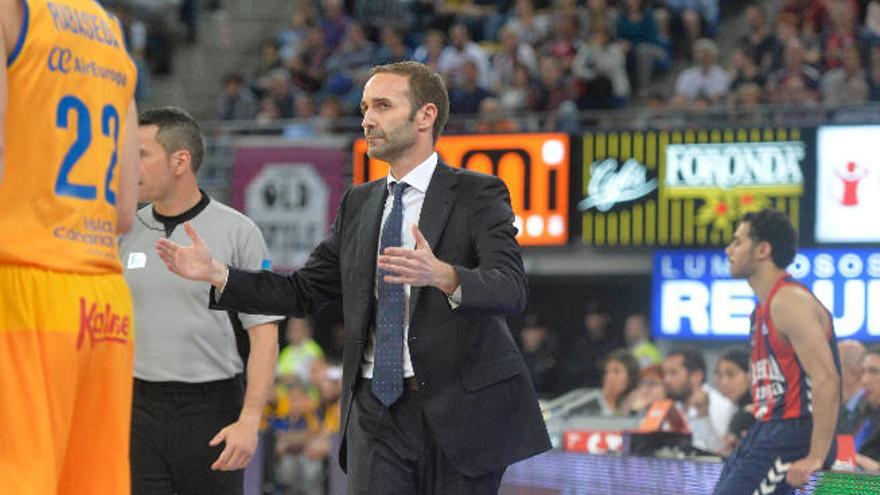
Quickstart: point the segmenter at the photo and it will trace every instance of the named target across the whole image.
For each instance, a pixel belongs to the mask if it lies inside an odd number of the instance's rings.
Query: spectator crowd
[[[373,65],[411,59],[426,63],[440,72],[449,86],[452,115],[481,115],[476,127],[481,133],[518,131],[518,121],[506,117],[532,112],[557,115],[545,121],[544,127],[566,131],[569,117],[583,110],[624,108],[635,104],[690,109],[714,107],[748,108],[763,104],[808,105],[823,103],[842,106],[880,98],[880,0],[786,0],[782,2],[726,2],[722,12],[720,0],[522,0],[508,1],[466,0],[447,2],[428,0],[299,0],[286,27],[262,44],[254,71],[226,74],[216,116],[222,120],[255,120],[262,123],[294,118],[315,120],[293,131],[298,134],[333,130],[334,118],[357,115],[361,88],[368,71]],[[741,14],[742,20],[724,26],[742,34],[717,41],[723,19]],[[674,83],[668,92],[655,79],[671,70]]]

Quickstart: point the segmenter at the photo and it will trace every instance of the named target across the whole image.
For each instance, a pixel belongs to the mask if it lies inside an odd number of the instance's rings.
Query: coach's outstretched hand
[[[159,239],[156,244],[156,249],[160,257],[170,271],[186,279],[209,282],[216,286],[220,287],[225,281],[226,266],[213,259],[210,252],[204,242],[189,222],[184,222],[185,231],[192,241],[192,246],[182,246],[165,238]]]

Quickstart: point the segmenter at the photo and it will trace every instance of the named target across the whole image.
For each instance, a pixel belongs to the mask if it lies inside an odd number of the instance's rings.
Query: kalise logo
[[[80,298],[80,328],[77,340],[77,349],[81,348],[87,336],[92,347],[99,343],[129,344],[130,339],[131,321],[129,316],[115,313],[110,304],[106,303],[100,308],[97,302],[89,304],[84,298]]]

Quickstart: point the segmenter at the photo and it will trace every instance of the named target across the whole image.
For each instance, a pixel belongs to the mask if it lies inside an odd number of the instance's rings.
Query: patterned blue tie
[[[403,284],[391,284],[384,281],[385,270],[378,270],[378,300],[375,327],[375,335],[376,339],[372,388],[373,394],[387,407],[394,403],[403,393],[403,337],[405,301]],[[383,253],[387,247],[401,247],[403,220],[403,192],[409,185],[400,181],[392,185],[393,206],[382,228],[379,253]]]

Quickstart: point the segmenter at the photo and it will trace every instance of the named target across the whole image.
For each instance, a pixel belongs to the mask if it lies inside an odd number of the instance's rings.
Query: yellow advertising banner
[[[562,245],[567,243],[569,236],[569,193],[570,161],[569,138],[567,134],[550,133],[546,134],[524,134],[441,136],[437,143],[436,148],[442,160],[449,165],[493,175],[502,179],[508,187],[519,233],[516,239],[523,245]],[[388,163],[368,158],[365,139],[357,139],[353,147],[353,183],[357,184],[385,177],[388,172]]]
[[[581,198],[577,198],[575,217],[580,216],[582,243],[594,246],[722,246],[731,240],[736,221],[743,213],[769,207],[784,211],[798,225],[804,188],[804,163],[807,150],[799,129],[741,128],[737,129],[623,131],[586,133],[583,138]]]

